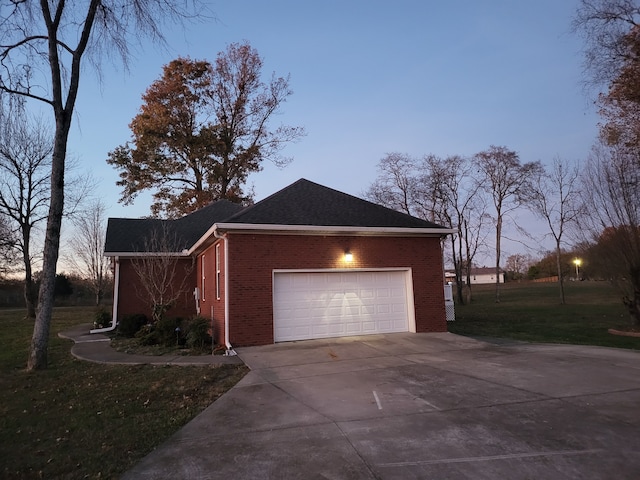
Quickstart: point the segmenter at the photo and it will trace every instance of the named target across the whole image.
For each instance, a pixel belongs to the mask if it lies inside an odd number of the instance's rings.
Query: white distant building
[[[496,271],[495,267],[473,267],[470,272],[471,274],[470,278],[471,284],[492,284],[496,283]],[[445,273],[445,278],[447,282],[455,282],[455,275],[454,271],[448,270]],[[499,275],[499,283],[504,283],[505,279],[505,275],[504,271],[500,270]],[[466,281],[466,272],[463,272],[463,280]]]

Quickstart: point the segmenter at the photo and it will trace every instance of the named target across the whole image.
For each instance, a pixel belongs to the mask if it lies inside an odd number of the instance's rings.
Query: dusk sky
[[[101,86],[88,68],[82,80],[69,152],[101,182],[96,193],[105,203],[111,217],[137,217],[149,215],[150,198],[143,195],[131,206],[119,205],[118,173],[106,163],[107,153],[130,138],[129,123],[141,106],[141,95],[161,74],[162,66],[180,55],[212,61],[230,43],[246,40],[263,56],[265,80],[274,72],[282,77],[290,73],[290,84],[294,92],[272,124],[304,126],[308,135],[282,152],[295,160],[283,170],[266,163],[263,171],[249,177],[258,201],[302,177],[360,197],[375,178],[377,162],[389,152],[402,152],[418,157],[431,153],[438,155],[472,155],[493,145],[504,145],[518,153],[522,162],[538,160],[549,164],[555,155],[572,160],[585,159],[596,137],[598,120],[592,100],[583,93],[581,39],[571,33],[571,21],[578,1],[450,0],[443,2],[416,0],[324,0],[316,3],[297,0],[238,0],[210,3],[210,9],[217,19],[189,27],[187,32],[168,32],[170,52],[162,52],[150,45],[137,54],[128,73],[106,67]],[[505,242],[503,258],[524,248],[520,244]],[[545,232],[542,224],[528,224],[533,232]],[[534,249],[529,252],[536,255],[540,242],[527,241]]]

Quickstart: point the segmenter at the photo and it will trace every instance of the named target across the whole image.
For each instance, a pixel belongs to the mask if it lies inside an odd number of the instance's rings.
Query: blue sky
[[[518,152],[522,161],[552,162],[554,155],[577,161],[585,158],[597,134],[598,119],[591,100],[582,92],[581,40],[569,31],[577,1],[540,0],[534,3],[511,0],[393,0],[324,0],[316,3],[297,0],[238,0],[210,2],[210,9],[218,19],[189,27],[187,32],[167,32],[171,50],[165,53],[149,45],[132,61],[129,73],[106,66],[101,85],[89,71],[82,79],[69,152],[100,181],[96,194],[107,204],[109,217],[141,217],[149,214],[150,197],[142,195],[132,206],[119,205],[118,173],[105,162],[109,151],[130,139],[128,124],[138,111],[144,91],[161,74],[162,66],[178,56],[211,60],[230,43],[248,40],[264,59],[264,74],[291,75],[290,83],[294,92],[274,122],[304,126],[308,135],[282,152],[295,160],[282,171],[269,163],[251,178],[257,201],[302,177],[359,197],[375,178],[377,162],[389,152],[404,152],[418,157],[430,153],[438,155],[471,155],[492,145],[503,145]],[[505,256],[522,250],[520,244],[505,242]],[[528,220],[531,231],[544,232],[543,226]]]

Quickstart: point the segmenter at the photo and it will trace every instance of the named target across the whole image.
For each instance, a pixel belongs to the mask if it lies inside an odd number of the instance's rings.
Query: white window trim
[[[216,296],[217,300],[221,300],[221,291],[220,284],[221,276],[220,253],[220,244],[218,243],[215,247],[216,262],[215,268],[216,266]]]
[[[205,299],[205,291],[206,293],[205,284],[206,279],[205,274],[205,267],[206,263],[205,261],[205,257],[204,253],[201,257],[201,299],[204,303]]]

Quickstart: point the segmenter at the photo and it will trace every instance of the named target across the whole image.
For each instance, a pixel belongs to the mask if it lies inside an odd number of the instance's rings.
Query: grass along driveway
[[[81,307],[55,309],[51,332],[48,370],[28,373],[25,369],[33,322],[23,320],[24,311],[0,310],[0,413],[0,476],[5,479],[52,478],[79,479],[116,478],[239,381],[248,370],[243,365],[223,365],[218,367],[132,366],[100,365],[77,360],[70,355],[71,341],[58,338],[57,333],[78,324],[92,322],[94,309]]]
[[[500,303],[495,303],[495,285],[481,285],[473,286],[474,300],[470,305],[456,305],[456,321],[448,323],[449,331],[463,335],[505,338],[535,342],[583,344],[622,348],[640,349],[640,338],[616,336],[609,333],[607,329],[625,327],[631,324],[629,316],[621,301],[620,295],[607,282],[583,282],[566,282],[566,305],[559,304],[559,292],[557,283],[508,283],[501,286]]]

